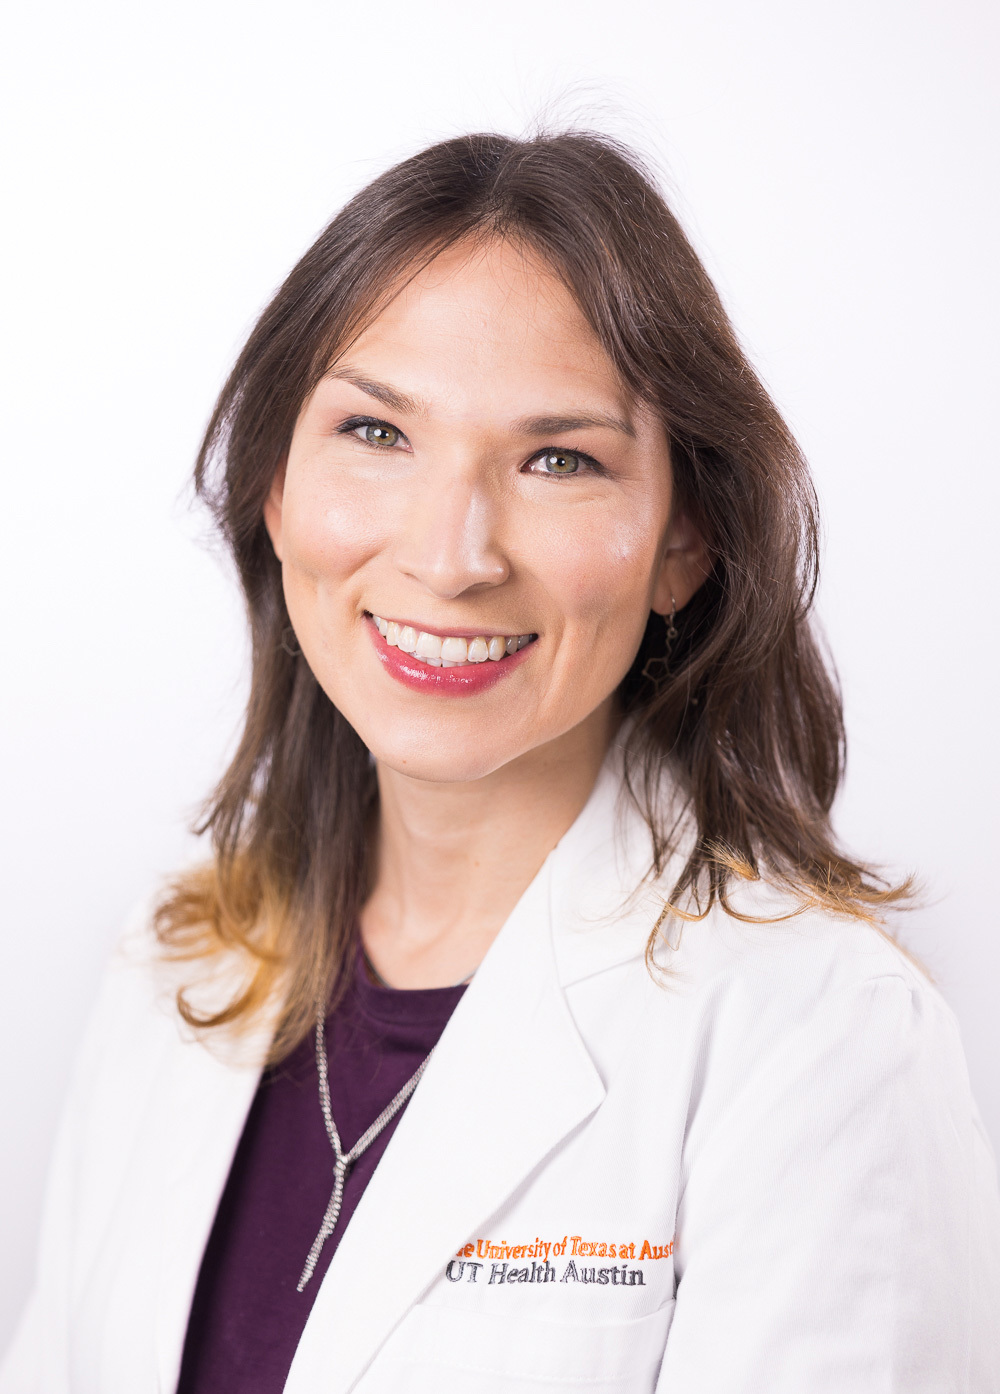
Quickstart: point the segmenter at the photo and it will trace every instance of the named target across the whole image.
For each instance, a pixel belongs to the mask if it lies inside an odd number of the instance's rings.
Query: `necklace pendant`
[[[302,1292],[313,1275],[325,1242],[335,1231],[342,1205],[346,1175],[350,1164],[347,1158],[338,1155],[334,1165],[334,1185],[322,1223],[311,1248],[297,1286],[297,1291]]]

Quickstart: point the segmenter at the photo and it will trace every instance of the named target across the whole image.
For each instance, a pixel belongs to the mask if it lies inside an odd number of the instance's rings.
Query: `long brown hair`
[[[171,953],[191,957],[235,945],[249,965],[243,986],[221,1010],[200,1014],[180,995],[179,1008],[202,1028],[247,1020],[276,991],[282,1003],[271,1058],[281,1058],[309,1032],[318,998],[341,982],[369,882],[368,831],[377,796],[371,760],[360,738],[320,688],[295,642],[283,599],[280,569],[263,523],[263,504],[303,403],[322,373],[411,273],[459,239],[504,237],[531,247],[564,279],[630,390],[659,414],[667,429],[679,503],[696,521],[715,561],[711,575],[681,613],[665,670],[666,622],[654,613],[619,696],[632,721],[625,759],[628,784],[652,828],[656,874],[670,851],[671,829],[661,825],[654,789],[666,760],[685,793],[698,836],[669,898],[696,915],[727,899],[732,876],[766,872],[797,892],[800,900],[870,920],[878,907],[905,895],[838,850],[828,817],[843,771],[844,735],[839,694],[810,627],[809,613],[817,579],[817,517],[813,490],[801,452],[745,356],[712,284],[678,222],[632,153],[601,135],[568,131],[521,141],[494,134],[470,135],[435,145],[389,170],[353,197],[296,265],[257,322],[218,400],[197,459],[195,481],[237,563],[252,634],[252,683],[242,740],[206,809],[199,831],[212,833],[213,863],[174,881],[157,909],[156,930]]]

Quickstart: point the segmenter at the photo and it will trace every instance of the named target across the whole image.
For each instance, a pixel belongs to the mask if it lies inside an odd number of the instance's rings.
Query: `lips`
[[[470,639],[461,636],[440,634],[370,615],[366,624],[378,657],[389,674],[405,686],[418,691],[458,696],[482,693],[508,677],[530,657],[537,641],[537,635],[477,635]],[[458,654],[460,646],[465,646],[465,658],[449,658],[445,654]]]
[[[525,647],[538,636],[531,634],[493,634],[467,635],[445,634],[419,629],[403,621],[387,620],[372,614],[371,619],[388,646],[394,647],[431,666],[449,667],[501,661]]]

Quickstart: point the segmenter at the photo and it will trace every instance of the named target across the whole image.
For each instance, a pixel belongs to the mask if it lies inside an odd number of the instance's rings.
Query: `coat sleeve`
[[[72,1224],[73,1207],[71,1174],[66,1162],[74,1151],[73,1132],[68,1111],[64,1111],[49,1172],[44,1205],[39,1270],[14,1335],[13,1342],[0,1363],[0,1394],[69,1394],[66,1320],[68,1313],[69,1262],[64,1249]]]
[[[841,988],[760,1054],[729,1099],[691,1128],[676,1230],[676,1305],[656,1394],[997,1394],[1000,1389],[1000,1213],[995,1162],[974,1105],[955,1019],[933,987],[889,974]]]
[[[43,1206],[41,1233],[35,1280],[12,1343],[0,1367],[0,1394],[69,1394],[68,1325],[74,1238],[77,1218],[75,1159],[82,1148],[88,1075],[96,1063],[100,1017],[104,1003],[99,999],[75,1062],[69,1095],[64,1105],[50,1162]],[[106,981],[100,998],[107,995]]]
[[[101,1216],[90,1216],[86,1198],[88,1190],[85,1159],[95,1153],[100,1159],[106,1149],[93,1147],[93,1134],[102,1128],[96,1107],[108,1059],[125,1060],[136,1054],[137,1042],[149,1034],[145,1023],[150,1014],[150,995],[139,988],[146,978],[136,965],[150,954],[149,907],[145,901],[130,914],[124,932],[108,964],[79,1047],[48,1170],[35,1280],[11,1344],[0,1364],[0,1394],[74,1394],[71,1320],[75,1286],[79,1283],[77,1255],[83,1228],[100,1228]],[[104,1175],[109,1192],[114,1190],[115,1176]],[[109,1169],[99,1160],[102,1173]]]

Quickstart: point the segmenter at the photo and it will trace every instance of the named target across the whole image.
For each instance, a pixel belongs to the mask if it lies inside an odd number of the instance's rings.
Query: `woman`
[[[663,201],[628,153],[599,137],[571,133],[524,142],[477,135],[430,148],[374,181],[332,222],[265,309],[220,397],[196,472],[236,560],[251,616],[254,675],[243,740],[207,811],[213,860],[181,876],[121,946],[88,1036],[54,1168],[37,1288],[7,1367],[4,1391],[232,1392],[666,1390],[676,1394],[996,1390],[1000,1231],[995,1167],[972,1101],[954,1020],[932,985],[881,928],[884,910],[907,895],[837,849],[828,820],[844,753],[839,699],[808,625],[816,571],[816,511],[803,459],[740,349],[707,276]]]

